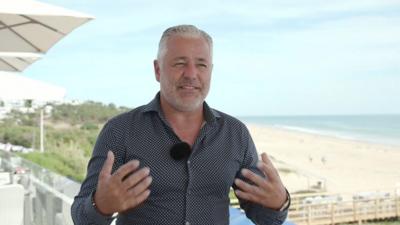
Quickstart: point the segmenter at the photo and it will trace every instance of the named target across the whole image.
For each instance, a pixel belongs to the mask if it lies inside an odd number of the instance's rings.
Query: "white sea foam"
[[[258,125],[270,126],[278,128],[300,132],[329,136],[350,140],[367,141],[367,142],[394,145],[400,146],[400,115],[382,115],[356,116],[353,115],[349,116],[292,116],[270,117],[253,117],[241,118],[246,122],[252,123]]]

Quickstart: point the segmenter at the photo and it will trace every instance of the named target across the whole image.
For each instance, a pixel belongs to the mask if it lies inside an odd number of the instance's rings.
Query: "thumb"
[[[261,154],[262,161],[265,163],[268,163],[269,161],[269,159],[266,153],[265,152]]]
[[[114,155],[112,151],[108,151],[107,156],[107,157],[100,172],[100,176],[105,177],[107,177],[111,175],[113,163],[114,163]]]

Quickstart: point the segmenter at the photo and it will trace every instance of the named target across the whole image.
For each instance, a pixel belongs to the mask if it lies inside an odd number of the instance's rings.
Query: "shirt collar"
[[[161,118],[163,115],[160,104],[160,92],[158,92],[151,102],[150,102],[146,105],[144,105],[143,111],[144,113],[149,112],[157,112]],[[219,112],[213,109],[205,102],[203,103],[204,117],[206,122],[213,122],[220,118],[221,116]]]
[[[144,113],[149,112],[156,112],[161,113],[160,98],[160,92],[158,92],[154,98],[146,105],[144,105],[143,110]]]

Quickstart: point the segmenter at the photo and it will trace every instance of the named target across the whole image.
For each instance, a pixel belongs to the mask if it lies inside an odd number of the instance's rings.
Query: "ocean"
[[[239,117],[243,122],[257,125],[281,128],[285,129],[318,134],[354,140],[365,141],[375,143],[400,146],[400,115],[331,115],[327,116],[268,116],[246,117]]]

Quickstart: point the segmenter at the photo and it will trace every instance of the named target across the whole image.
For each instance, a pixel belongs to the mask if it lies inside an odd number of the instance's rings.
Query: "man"
[[[213,66],[212,61],[212,39],[208,34],[192,25],[182,25],[168,28],[161,37],[157,59],[153,61],[156,79],[160,84],[160,91],[150,103],[111,119],[104,127],[99,136],[89,163],[87,176],[72,206],[72,215],[75,224],[110,224],[113,219],[112,215],[117,213],[117,224],[175,225],[180,224],[190,225],[221,224],[229,224],[229,190],[232,185],[248,218],[257,224],[282,224],[286,217],[289,197],[275,169],[266,154],[262,154],[262,161],[258,161],[256,149],[247,129],[241,122],[230,116],[209,107],[204,100],[208,94]]]

